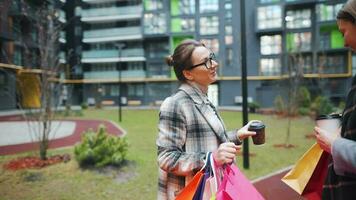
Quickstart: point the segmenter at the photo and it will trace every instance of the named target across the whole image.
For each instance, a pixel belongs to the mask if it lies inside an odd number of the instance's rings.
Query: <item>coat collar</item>
[[[218,113],[215,113],[212,108],[209,108],[211,104],[206,95],[198,88],[197,87],[187,83],[183,83],[179,88],[179,90],[181,90],[185,92],[193,101],[194,102],[196,107],[202,115],[203,117],[207,122],[221,142],[225,142],[228,141],[227,134],[226,136],[225,126],[221,118]],[[216,120],[215,114],[216,115],[222,126],[221,127],[216,125],[216,122],[213,121]]]
[[[203,94],[203,92],[196,86],[187,83],[183,83],[179,88],[179,90],[182,90],[189,95],[194,102],[196,104],[200,104],[198,105],[204,104],[208,104],[210,103],[207,97],[207,95]]]

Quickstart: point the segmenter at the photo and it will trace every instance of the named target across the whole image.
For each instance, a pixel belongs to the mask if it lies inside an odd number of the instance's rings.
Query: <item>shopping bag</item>
[[[329,154],[323,151],[317,143],[315,143],[297,162],[295,166],[282,178],[282,181],[294,190],[299,194],[312,199],[321,199],[317,197],[320,197],[322,186],[326,175],[328,162]]]
[[[203,171],[198,171],[193,178],[183,189],[176,197],[176,200],[189,200],[193,199],[195,193],[198,188],[202,178],[204,174],[203,175]]]
[[[205,183],[206,180],[209,176],[205,176],[207,172],[210,176],[210,163],[210,158],[211,152],[208,152],[206,157],[207,157],[206,161],[204,165],[201,170],[196,173],[193,178],[182,190],[176,197],[175,199],[178,200],[201,200],[203,195],[203,191]]]
[[[324,181],[327,175],[329,159],[331,155],[324,151],[312,175],[303,192],[302,196],[309,200],[321,200]]]
[[[217,200],[264,200],[263,196],[260,194],[252,184],[243,174],[237,167],[234,163],[229,165],[225,165],[224,174],[223,179],[219,185],[216,197]]]

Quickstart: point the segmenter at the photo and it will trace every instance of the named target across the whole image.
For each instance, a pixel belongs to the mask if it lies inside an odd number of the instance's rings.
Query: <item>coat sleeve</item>
[[[242,143],[242,141],[237,137],[237,133],[238,129],[233,129],[235,130],[229,131],[228,130],[227,134],[229,141],[235,143],[237,145],[241,145]]]
[[[186,126],[187,125],[185,116],[181,109],[179,109],[183,106],[176,102],[173,102],[171,98],[167,98],[163,103],[160,110],[159,117],[159,134],[156,142],[158,149],[158,164],[160,168],[168,172],[172,173],[176,175],[185,176],[190,175],[201,169],[204,163],[206,152],[191,152],[187,153],[184,148],[185,144],[187,131]]]
[[[332,154],[334,166],[334,171],[335,169],[336,174],[344,176],[351,176],[355,177],[356,175],[356,142],[348,139],[343,138],[339,138],[337,139],[336,139],[332,146]]]

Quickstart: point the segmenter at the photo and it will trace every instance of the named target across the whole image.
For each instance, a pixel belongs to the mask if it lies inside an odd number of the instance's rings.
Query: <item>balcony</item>
[[[58,20],[63,23],[66,23],[66,16],[64,11],[60,10],[59,12],[59,16]]]
[[[97,71],[93,72],[84,72],[84,79],[118,79],[119,75],[119,71]],[[145,71],[143,70],[123,70],[125,71],[121,71],[121,77],[125,79],[126,78],[145,78]]]
[[[82,12],[81,21],[89,23],[108,22],[127,20],[140,19],[141,17],[142,10],[142,6],[141,5],[137,5],[138,6],[113,7],[109,8],[100,8],[84,10]]]
[[[66,36],[64,31],[61,31],[59,37],[59,42],[62,43],[66,43]]]
[[[92,4],[103,3],[115,2],[119,0],[83,0],[84,3]]]
[[[118,52],[119,51],[114,49],[112,50],[97,50],[85,51],[83,52],[81,62],[84,63],[103,63],[124,62],[129,62],[144,61],[146,60],[144,56],[144,50],[142,49],[136,48],[138,49],[126,49],[122,50],[121,54],[121,58],[119,58]]]
[[[84,36],[82,41],[86,43],[109,42],[112,41],[119,41],[126,40],[124,41],[133,40],[141,40],[142,36],[141,27],[126,27],[124,28],[114,28],[106,29],[94,30],[84,31]]]
[[[61,51],[59,54],[59,61],[61,64],[65,64],[66,63],[65,52]]]

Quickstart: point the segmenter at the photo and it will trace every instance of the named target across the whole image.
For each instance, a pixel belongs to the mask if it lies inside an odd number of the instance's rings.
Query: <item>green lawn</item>
[[[24,170],[15,172],[0,170],[0,199],[46,199],[57,200],[73,199],[77,200],[106,199],[134,200],[145,199],[156,199],[157,181],[156,149],[155,141],[157,134],[158,111],[154,110],[123,110],[123,121],[120,125],[127,131],[127,137],[129,145],[128,160],[128,165],[119,170],[113,171],[109,174],[102,174],[92,170],[84,170],[79,168],[73,156],[73,148],[67,148],[55,150],[51,150],[49,154],[66,153],[70,153],[73,159],[69,162],[55,165],[39,170]],[[249,118],[262,120],[266,125],[266,144],[261,146],[254,146],[250,141],[250,152],[257,154],[250,158],[250,170],[241,169],[251,180],[293,164],[311,145],[315,140],[305,139],[305,134],[310,133],[313,127],[313,121],[308,118],[301,118],[293,119],[292,126],[293,126],[290,142],[298,147],[290,149],[282,149],[273,147],[273,145],[283,143],[285,140],[287,120],[273,116],[265,115],[250,115]],[[114,121],[118,121],[118,114],[117,110],[89,110],[84,112],[84,118],[93,118],[106,119]],[[242,113],[225,111],[221,113],[227,127],[230,129],[241,126]],[[0,156],[0,164],[1,164],[12,158],[29,154],[30,153],[12,156]],[[238,164],[242,169],[242,157],[237,157]]]

